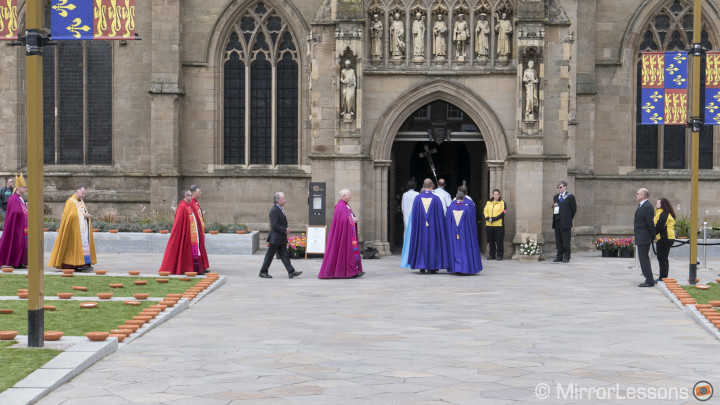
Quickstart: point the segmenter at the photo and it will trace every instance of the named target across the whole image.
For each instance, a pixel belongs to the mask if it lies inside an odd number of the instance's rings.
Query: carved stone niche
[[[352,123],[357,117],[357,92],[359,80],[357,68],[358,62],[357,53],[353,52],[350,47],[346,47],[344,51],[340,56],[338,61],[339,69],[338,73],[339,83],[339,113],[343,123],[348,124]]]

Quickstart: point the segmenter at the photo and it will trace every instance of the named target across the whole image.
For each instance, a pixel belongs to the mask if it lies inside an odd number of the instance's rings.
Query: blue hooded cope
[[[408,263],[412,269],[438,270],[448,268],[450,263],[449,256],[448,240],[442,200],[430,191],[425,190],[415,197],[412,209],[410,245]]]
[[[463,201],[454,200],[448,208],[446,216],[450,263],[449,271],[454,273],[475,274],[482,270],[481,254],[479,248],[477,233],[477,224],[474,204],[466,199]]]

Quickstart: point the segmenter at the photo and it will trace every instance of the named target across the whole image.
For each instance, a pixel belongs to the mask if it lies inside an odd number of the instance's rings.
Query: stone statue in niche
[[[489,41],[490,27],[485,13],[480,13],[478,21],[475,30],[476,37],[475,44],[475,51],[478,57],[487,57],[489,54]]]
[[[419,61],[421,62],[424,58],[425,32],[425,19],[421,12],[417,12],[415,20],[414,19],[412,27],[413,43],[413,51],[414,61]]]
[[[529,60],[527,64],[527,68],[524,70],[522,79],[525,87],[526,98],[525,107],[525,120],[534,121],[535,119],[535,113],[538,109],[539,104],[537,92],[538,79],[534,67],[534,60]]]
[[[405,53],[406,49],[405,37],[404,24],[401,19],[400,13],[395,13],[393,22],[390,28],[390,41],[392,49],[392,59],[400,59],[404,58]]]
[[[382,43],[383,39],[383,24],[380,19],[378,14],[373,14],[373,20],[370,27],[371,45],[371,55],[372,59],[381,59],[383,54],[383,47]]]
[[[460,62],[465,61],[467,56],[466,45],[469,40],[470,34],[468,23],[466,22],[463,14],[459,14],[458,21],[456,21],[453,32],[453,41],[455,45],[456,49],[456,60]]]
[[[435,60],[444,60],[446,56],[446,47],[447,41],[446,37],[447,33],[447,26],[444,20],[442,14],[438,14],[435,22],[433,28],[433,55]]]
[[[495,27],[495,31],[498,33],[497,42],[497,55],[499,59],[509,60],[511,52],[512,35],[513,29],[511,21],[508,18],[506,13],[503,13],[501,18]],[[497,20],[498,15],[494,14]]]
[[[346,120],[350,120],[354,118],[355,114],[355,95],[357,84],[357,80],[354,68],[352,68],[350,60],[345,60],[344,67],[341,72],[340,83],[341,81],[341,116]]]

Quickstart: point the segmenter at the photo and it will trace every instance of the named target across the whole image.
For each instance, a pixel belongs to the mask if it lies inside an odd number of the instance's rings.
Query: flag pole
[[[692,79],[693,87],[692,94],[690,125],[692,129],[691,142],[691,204],[690,227],[689,283],[692,285],[696,284],[697,272],[697,250],[699,177],[699,134],[702,129],[703,124],[700,119],[700,79],[701,59],[703,52],[701,42],[701,0],[694,0],[693,19],[693,42],[691,51],[692,57]]]

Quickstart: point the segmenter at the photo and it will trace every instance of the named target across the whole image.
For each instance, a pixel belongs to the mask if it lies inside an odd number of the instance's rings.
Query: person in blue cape
[[[450,263],[448,241],[443,204],[441,199],[433,193],[433,183],[431,179],[424,179],[422,192],[415,198],[412,209],[411,222],[410,250],[408,256],[408,262],[411,269],[419,269],[421,273],[436,273],[440,269],[447,269]]]
[[[466,198],[465,193],[458,191],[456,198],[448,207],[446,215],[446,221],[449,250],[450,265],[447,271],[458,274],[476,274],[482,270],[481,254],[478,241],[476,216],[474,203],[470,200]]]

